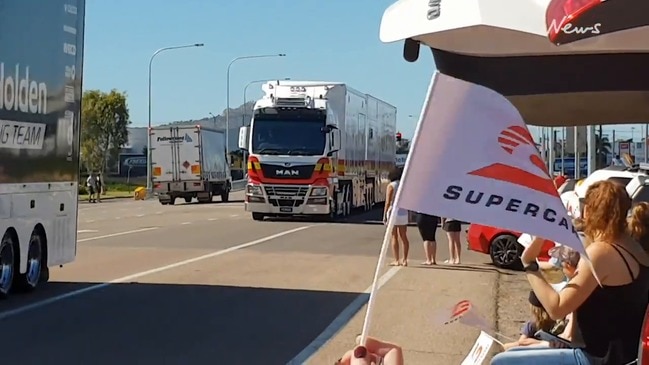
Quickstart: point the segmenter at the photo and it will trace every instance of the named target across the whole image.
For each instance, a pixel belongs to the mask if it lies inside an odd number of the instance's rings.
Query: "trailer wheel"
[[[6,233],[0,242],[0,299],[4,299],[8,297],[12,287],[14,275],[15,261],[14,243],[10,234]]]
[[[184,199],[186,203],[191,203],[192,199],[192,197],[185,197]]]
[[[17,275],[17,287],[26,291],[32,291],[36,289],[42,278],[43,256],[43,244],[41,235],[37,231],[33,231],[30,240],[28,249],[27,266],[26,273]]]
[[[265,217],[262,213],[254,213],[253,211],[252,215],[252,219],[255,221],[263,221]]]

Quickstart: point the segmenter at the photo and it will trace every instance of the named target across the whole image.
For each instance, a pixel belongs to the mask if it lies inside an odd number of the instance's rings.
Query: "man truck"
[[[395,165],[395,153],[396,107],[370,95],[359,92],[342,83],[311,81],[277,81],[265,83],[262,87],[265,95],[255,103],[250,126],[241,127],[239,134],[239,147],[249,153],[247,165],[248,179],[245,194],[245,210],[252,213],[253,220],[262,220],[266,217],[279,216],[316,215],[326,219],[332,219],[350,214],[354,208],[370,209],[377,203],[384,202],[388,173]]]
[[[192,126],[171,126],[151,128],[151,147],[153,186],[161,204],[166,205],[174,205],[176,198],[183,198],[188,204],[195,197],[199,203],[207,203],[212,201],[214,195],[218,195],[224,203],[228,201],[231,188],[231,176],[224,132],[191,125]]]
[[[72,262],[76,257],[78,187],[79,181],[79,140],[82,79],[85,0],[41,0],[37,1],[1,0],[0,6],[0,111],[0,298],[5,299],[15,289],[31,291],[49,279],[49,267]],[[26,23],[36,38],[26,43],[22,37],[11,36],[24,33]]]

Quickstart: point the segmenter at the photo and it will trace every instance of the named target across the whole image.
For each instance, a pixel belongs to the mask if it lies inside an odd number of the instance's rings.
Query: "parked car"
[[[520,269],[521,265],[520,258],[524,248],[518,242],[518,238],[522,233],[484,225],[476,224],[470,224],[467,232],[468,250],[490,255],[492,261],[494,265],[500,268],[511,269]],[[545,261],[549,260],[548,250],[556,245],[551,241],[546,241],[543,246],[543,249],[539,260]]]

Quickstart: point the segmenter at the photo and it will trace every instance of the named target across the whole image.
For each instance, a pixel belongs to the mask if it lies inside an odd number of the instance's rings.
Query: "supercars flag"
[[[400,208],[527,233],[565,244],[585,255],[585,251],[569,217],[531,135],[517,110],[501,95],[485,87],[460,80],[437,72],[433,77],[426,101],[418,124],[395,203]]]

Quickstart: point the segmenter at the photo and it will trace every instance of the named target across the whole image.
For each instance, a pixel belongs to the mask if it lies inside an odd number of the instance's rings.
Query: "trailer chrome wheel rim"
[[[41,246],[40,237],[35,235],[31,238],[28,254],[28,265],[26,277],[28,283],[33,286],[37,285],[40,278],[41,272]]]
[[[14,267],[13,254],[13,250],[11,244],[4,241],[0,246],[0,289],[6,292],[11,286],[13,279],[13,271]]]

